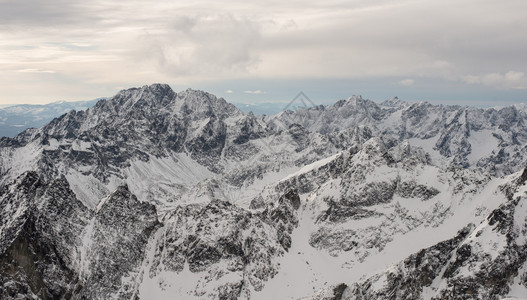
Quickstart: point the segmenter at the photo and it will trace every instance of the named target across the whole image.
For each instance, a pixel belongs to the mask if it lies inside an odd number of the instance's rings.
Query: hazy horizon
[[[274,113],[281,111],[293,102],[293,98],[301,92],[305,94],[309,99],[312,105],[331,105],[341,100],[345,100],[355,96],[359,96],[365,99],[378,103],[395,98],[408,103],[427,102],[436,105],[450,105],[469,106],[482,108],[499,107],[503,107],[516,104],[527,104],[527,101],[522,102],[512,101],[476,101],[457,99],[405,99],[397,95],[384,98],[372,98],[362,94],[351,94],[345,97],[325,98],[320,98],[312,99],[313,97],[304,92],[299,90],[289,99],[277,99],[267,98],[267,93],[253,93],[260,97],[257,101],[242,98],[230,97],[234,92],[230,91],[227,96],[222,96],[214,93],[209,90],[192,88],[192,87],[177,89],[171,86],[175,92],[180,92],[189,89],[200,90],[211,93],[220,98],[224,98],[226,101],[235,105],[245,113],[251,110],[243,107],[251,106],[257,109],[262,109],[266,114],[272,111]],[[25,105],[44,106],[63,103],[61,102],[74,103],[89,102],[106,99],[110,99],[118,93],[117,91],[115,94],[91,99],[71,100],[65,99],[40,103],[14,103],[0,104],[0,109],[8,108],[12,106]],[[128,87],[131,88],[138,88],[142,86]]]

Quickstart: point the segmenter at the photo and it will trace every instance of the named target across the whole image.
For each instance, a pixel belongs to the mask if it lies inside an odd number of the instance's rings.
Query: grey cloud
[[[40,26],[44,27],[48,26],[57,27],[75,24],[83,24],[87,25],[91,23],[96,22],[101,18],[83,1],[51,0],[52,1],[40,0],[21,1],[13,0],[2,0],[0,3],[0,27],[6,27],[10,29],[15,30],[20,27],[33,26]]]
[[[299,25],[297,30],[280,33],[266,40],[265,48],[272,52],[278,49],[295,52],[297,48],[318,53],[319,58],[328,57],[328,70],[339,70],[348,69],[350,73],[378,76],[400,74],[404,76],[429,76],[458,80],[463,74],[474,73],[481,75],[497,72],[505,73],[511,70],[527,71],[527,61],[523,58],[527,52],[527,19],[523,16],[527,8],[527,1],[511,1],[499,2],[486,0],[480,1],[409,1],[394,5],[383,1],[370,6],[358,6],[352,2],[348,5],[340,3],[340,10],[325,11],[326,15],[315,22]],[[332,61],[337,54],[340,62],[330,67]]]
[[[527,78],[523,72],[513,71],[509,71],[503,74],[501,73],[491,73],[479,75],[473,75],[463,76],[462,79],[466,82],[470,84],[482,84],[488,86],[506,89],[527,89]]]
[[[246,77],[264,79],[288,80],[297,79],[307,80],[335,78],[378,80],[384,78],[393,87],[414,91],[430,81],[462,85],[475,89],[476,85],[490,89],[515,91],[526,86],[527,62],[524,58],[527,51],[527,2],[523,0],[438,0],[422,1],[364,0],[292,1],[264,0],[257,2],[230,0],[219,2],[200,0],[189,2],[172,1],[58,0],[0,0],[0,76],[12,90],[31,90],[19,87],[27,76],[45,76],[47,81],[56,78],[56,87],[72,81],[86,82],[97,78],[99,84],[126,86],[152,81],[174,81],[201,84],[206,78],[220,81]],[[411,89],[405,86],[412,82],[404,79],[416,80]],[[267,91],[271,95],[272,89],[254,85]],[[54,71],[56,76],[52,76],[44,71]],[[248,86],[238,91],[253,89]]]
[[[258,24],[246,18],[241,18],[228,14],[217,14],[191,17],[187,16],[175,17],[167,31],[156,34],[145,33],[140,39],[144,46],[136,55],[139,59],[144,56],[156,60],[160,69],[175,76],[195,75],[204,76],[215,76],[227,73],[244,72],[258,62],[258,56],[253,52],[261,37],[260,29]]]

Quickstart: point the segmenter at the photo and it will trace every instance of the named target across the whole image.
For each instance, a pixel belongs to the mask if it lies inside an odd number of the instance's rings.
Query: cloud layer
[[[400,87],[419,89],[421,82],[452,82],[472,88],[479,86],[499,90],[517,90],[527,88],[527,62],[524,58],[527,51],[527,2],[520,0],[497,1],[491,0],[397,1],[380,0],[326,1],[295,1],[281,2],[273,0],[253,2],[228,0],[222,2],[200,1],[125,1],[32,0],[24,1],[0,0],[0,79],[3,84],[0,103],[53,101],[59,99],[89,98],[113,94],[119,88],[160,81],[199,88],[213,82],[230,81],[246,78],[291,80],[330,78],[371,81],[386,89],[395,82]],[[255,91],[263,87],[247,86],[237,90]],[[234,88],[226,85],[221,91]]]

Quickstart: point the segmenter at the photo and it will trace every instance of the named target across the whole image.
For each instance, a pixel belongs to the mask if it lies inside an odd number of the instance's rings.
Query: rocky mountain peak
[[[175,104],[177,94],[173,91],[171,87],[165,84],[152,84],[152,85],[122,90],[113,97],[109,99],[99,101],[93,108],[88,110],[87,123],[84,127],[87,129],[98,124],[111,121],[110,119],[132,118],[137,119],[148,119],[168,113],[173,114],[177,111]]]
[[[210,117],[215,117],[223,119],[233,116],[242,115],[244,114],[232,104],[228,103],[225,99],[216,97],[215,95],[199,90],[188,89],[178,94],[177,99],[182,102],[182,113],[193,119],[200,119]]]
[[[167,105],[174,100],[176,94],[168,84],[153,84],[148,86],[146,85],[140,88],[133,88],[121,91],[109,101],[117,111],[127,111],[131,109],[142,109],[147,108],[151,109],[163,107]]]
[[[354,105],[359,105],[365,103],[367,100],[362,97],[362,95],[351,95],[347,100],[347,102],[349,102],[353,104]]]
[[[211,94],[197,90],[188,89],[179,93],[174,92],[168,84],[153,84],[137,88],[124,89],[110,99],[100,101],[92,108],[85,111],[77,112],[73,111],[54,120],[43,128],[44,133],[53,136],[62,136],[71,138],[97,127],[102,127],[122,130],[127,127],[136,131],[151,131],[153,126],[160,125],[164,128],[174,123],[201,120],[209,118],[218,119],[223,119],[233,116],[244,115],[235,106],[227,102],[222,98],[218,98]]]
[[[347,105],[359,111],[363,111],[368,112],[370,113],[374,111],[379,110],[379,106],[373,101],[368,99],[364,99],[361,95],[353,95],[346,101]]]
[[[394,109],[400,109],[406,107],[404,106],[408,106],[408,103],[404,101],[403,101],[396,96],[390,99],[384,101],[379,105],[385,108]]]

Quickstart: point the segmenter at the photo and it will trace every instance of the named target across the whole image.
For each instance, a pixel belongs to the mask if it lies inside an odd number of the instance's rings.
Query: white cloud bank
[[[264,94],[266,93],[260,90],[247,90],[243,92],[246,94]]]
[[[414,85],[415,81],[414,79],[411,79],[407,78],[409,79],[404,79],[398,82],[399,85],[406,86],[410,86]]]
[[[461,79],[470,84],[482,84],[488,86],[504,89],[527,89],[527,78],[523,72],[513,71],[509,71],[504,74],[500,73],[491,73],[480,75],[471,75],[465,76]]]
[[[31,69],[24,69],[18,70],[18,72],[23,73],[45,73],[52,74],[56,73],[55,71],[51,70],[33,69],[29,68]]]

